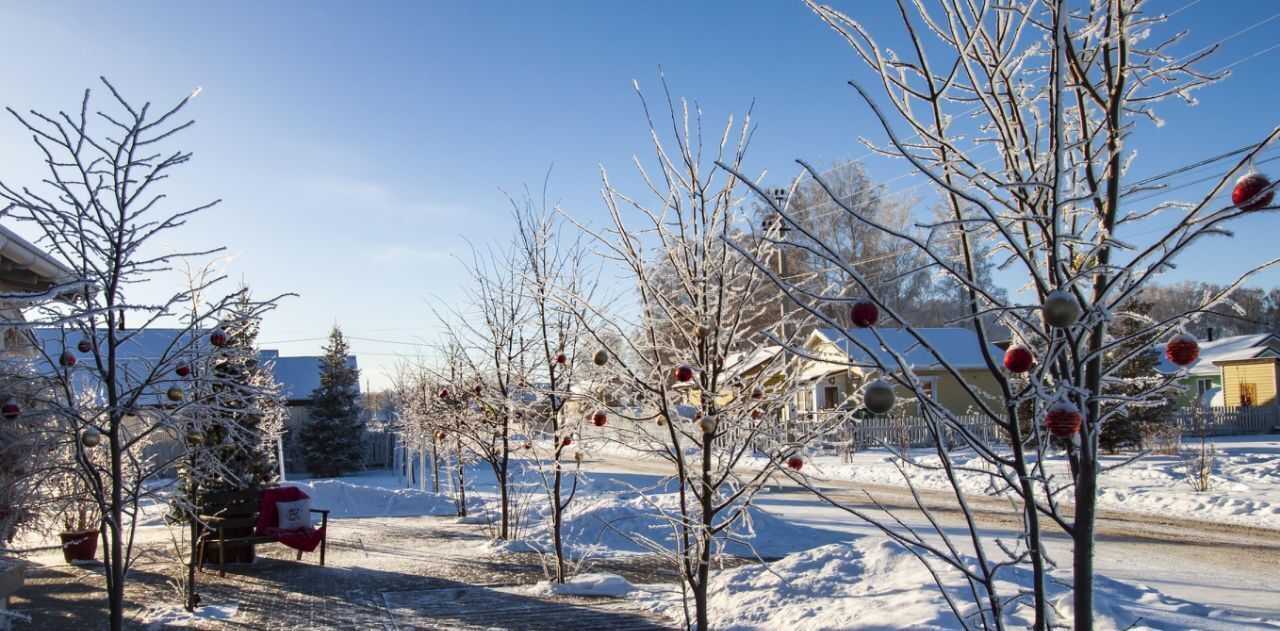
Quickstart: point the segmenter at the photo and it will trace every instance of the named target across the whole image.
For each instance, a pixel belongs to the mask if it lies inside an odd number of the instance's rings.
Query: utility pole
[[[783,341],[783,351],[784,383],[789,384],[791,380],[791,361],[785,350],[785,344],[790,343],[791,337],[791,323],[788,316],[788,304],[789,300],[783,292],[780,297],[779,339]],[[786,234],[790,229],[780,211],[786,208],[787,190],[779,187],[772,190],[772,195],[775,206],[779,211],[770,223],[776,224],[778,240],[785,240]],[[792,428],[795,416],[794,393],[788,399],[784,413],[783,424],[784,434],[787,440],[791,440]],[[778,247],[778,273],[779,279],[785,281],[788,275],[785,253],[783,247]],[[770,224],[769,228],[775,227]]]

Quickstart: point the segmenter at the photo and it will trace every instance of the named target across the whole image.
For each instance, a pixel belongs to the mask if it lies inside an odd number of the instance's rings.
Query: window
[[[921,387],[920,395],[931,400],[937,401],[938,397],[937,393],[938,385],[938,377],[918,377]]]
[[[1206,392],[1214,387],[1212,379],[1202,378],[1197,380],[1197,396],[1203,396]]]
[[[823,387],[823,404],[822,409],[829,410],[835,408],[840,399],[840,392],[837,386],[832,385]]]

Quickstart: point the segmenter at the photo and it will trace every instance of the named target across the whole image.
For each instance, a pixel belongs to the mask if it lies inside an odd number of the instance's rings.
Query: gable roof
[[[887,367],[896,368],[897,364],[891,351],[903,356],[910,368],[914,370],[942,369],[942,360],[957,370],[987,369],[978,335],[973,330],[957,327],[915,328],[914,330],[934,351],[919,342],[911,333],[903,329],[849,329],[819,328],[812,334],[810,342],[816,337],[838,348],[852,365],[875,368],[877,359]],[[989,344],[989,351],[994,358],[1002,358],[1004,351],[994,344]],[[869,354],[858,345],[871,350],[873,354]]]
[[[269,363],[274,378],[282,386],[282,393],[289,401],[304,401],[310,399],[314,390],[320,386],[320,363],[323,358],[319,356],[280,356],[277,350],[263,350],[260,354],[259,360],[265,364]],[[348,354],[346,361],[347,367],[358,368],[356,356]]]
[[[1269,333],[1262,333],[1227,337],[1212,341],[1199,341],[1200,351],[1197,361],[1187,368],[1187,375],[1217,375],[1220,369],[1214,362],[1251,359],[1268,356],[1280,356],[1280,337]],[[1159,362],[1155,369],[1164,374],[1173,374],[1181,369],[1169,361],[1165,354],[1165,344],[1160,344],[1155,347],[1159,354]]]
[[[195,349],[207,351],[208,341],[204,332],[169,328],[149,328],[124,332],[130,337],[117,347],[118,366],[123,370],[125,383],[141,383],[167,355],[170,362]],[[320,381],[320,356],[281,357],[277,350],[260,350],[259,362],[270,367],[274,378],[282,386],[282,394],[289,400],[308,400]],[[78,331],[66,331],[66,340],[58,329],[41,328],[34,331],[38,343],[49,360],[39,357],[36,361],[38,370],[48,373],[57,369],[54,365],[64,348],[74,353],[80,361],[91,361],[90,356],[76,352],[75,348],[82,336]],[[171,382],[162,379],[156,385],[156,391],[147,395],[160,401]],[[356,357],[349,354],[346,365],[354,368],[358,367]]]

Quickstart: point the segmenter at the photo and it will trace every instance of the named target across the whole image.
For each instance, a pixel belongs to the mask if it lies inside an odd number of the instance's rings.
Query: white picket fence
[[[1198,436],[1203,426],[1205,436],[1212,436],[1266,434],[1280,427],[1280,405],[1268,405],[1256,407],[1222,407],[1180,410],[1172,414],[1172,419],[1183,431],[1184,436]]]

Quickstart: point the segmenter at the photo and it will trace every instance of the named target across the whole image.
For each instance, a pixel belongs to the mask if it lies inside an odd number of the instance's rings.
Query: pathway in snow
[[[220,579],[215,571],[199,575],[198,583],[205,615],[192,619],[174,605],[178,597],[169,584],[174,564],[157,556],[162,542],[148,535],[147,552],[132,574],[128,597],[130,628],[166,628],[179,625],[203,629],[385,629],[662,629],[666,622],[624,600],[538,594],[527,588],[544,577],[535,555],[491,552],[481,526],[457,523],[455,518],[427,516],[333,520],[326,568],[317,566],[315,553],[295,562],[292,551],[279,545],[259,546],[260,560],[250,565],[228,566],[228,576]],[[106,615],[100,567],[67,566],[56,553],[38,555],[25,587],[11,600],[11,608],[31,617],[31,622],[16,624],[15,629],[86,631],[101,628]],[[650,559],[635,558],[601,563],[600,567],[646,584],[673,580]]]

